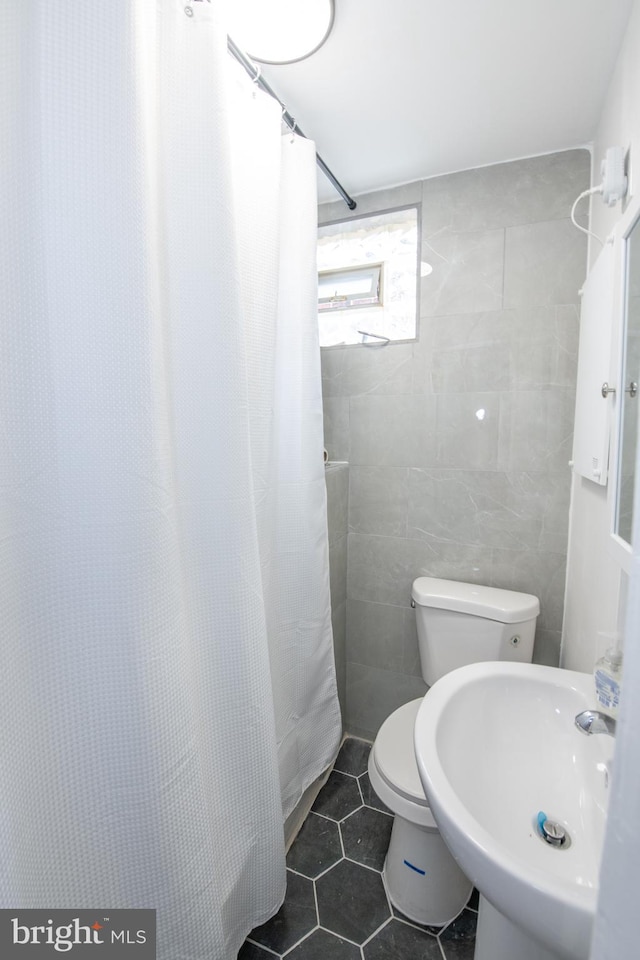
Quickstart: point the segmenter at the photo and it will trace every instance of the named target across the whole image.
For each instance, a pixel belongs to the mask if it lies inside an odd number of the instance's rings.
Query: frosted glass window
[[[318,232],[318,317],[321,346],[326,346],[416,339],[416,331],[419,252],[418,247],[419,218],[417,206],[321,225]]]

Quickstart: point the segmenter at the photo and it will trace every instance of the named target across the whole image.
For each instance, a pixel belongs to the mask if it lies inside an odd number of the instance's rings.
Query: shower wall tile
[[[546,390],[562,387],[575,388],[579,326],[578,307],[574,304],[550,305],[536,304],[504,311],[426,318],[422,320],[422,339],[414,346],[413,363],[413,391],[419,393],[451,393],[537,389]]]
[[[413,356],[413,343],[390,343],[382,346],[376,345],[368,345],[363,348],[349,351],[348,383],[348,392],[350,396],[371,394],[382,395],[399,395],[411,392],[411,372]]]
[[[345,397],[324,397],[323,402],[324,432],[325,448],[327,449],[330,460],[349,461],[350,457],[350,434],[349,411],[349,399]]]
[[[344,728],[344,723],[346,715],[346,639],[347,603],[345,602],[336,608],[332,608],[332,627],[337,687]]]
[[[403,646],[402,635],[405,628],[405,617],[412,612],[410,608],[384,603],[370,602],[350,599],[347,604],[347,621],[349,633],[349,662],[401,673],[403,660]]]
[[[498,465],[500,469],[511,471],[530,471],[568,474],[568,465],[572,455],[573,423],[575,404],[575,391],[563,388],[552,391],[513,391],[501,395],[500,436]]]
[[[383,395],[408,393],[412,391],[412,377],[413,343],[390,343],[383,346],[375,345],[368,345],[363,349],[354,349],[342,346],[322,349],[323,396],[328,397],[353,396],[371,394],[379,394]]]
[[[448,393],[438,395],[436,399],[437,406],[436,437],[437,441],[435,462],[438,466],[474,470],[494,470],[498,468],[501,405],[499,393]]]
[[[343,721],[346,715],[346,597],[347,551],[348,497],[349,469],[346,464],[331,464],[325,468],[325,479],[327,495],[327,513],[329,548],[329,563],[333,640],[337,687]]]
[[[497,347],[510,337],[515,315],[514,311],[476,311],[455,315],[430,317],[424,321],[423,336],[421,346],[426,352],[487,347]]]
[[[328,537],[330,547],[339,540],[346,536],[348,528],[349,471],[347,464],[330,464],[325,467],[325,480],[327,492],[327,507]]]
[[[347,604],[347,627],[349,635],[349,657],[351,662],[419,677],[421,673],[418,652],[418,643],[414,612],[410,607],[356,600],[349,600]]]
[[[330,399],[349,396],[349,375],[348,371],[349,359],[349,351],[346,347],[337,346],[332,348],[321,348],[321,370],[323,399]]]
[[[421,678],[349,662],[347,666],[347,684],[348,694],[346,724],[347,731],[357,729],[360,735],[373,740],[382,723],[398,707],[411,700],[424,696],[428,688]]]
[[[425,180],[423,184],[423,229],[425,236],[444,230],[459,232],[497,228],[565,218],[575,199],[589,183],[591,161],[589,151],[581,149],[484,167]]]
[[[519,551],[495,549],[492,552],[492,585],[536,595],[539,599],[541,610],[537,625],[540,630],[561,631],[562,627],[564,590],[566,567],[566,555],[548,552],[523,550]]]
[[[492,559],[490,551],[481,546],[445,541],[431,541],[412,539],[390,538],[349,534],[349,553],[347,591],[349,599],[357,599],[408,606],[411,599],[411,586],[414,579],[420,576],[430,576],[469,582],[488,583],[491,576]]]
[[[538,304],[566,304],[579,302],[579,291],[586,277],[586,237],[567,219],[512,226],[506,230],[504,274],[504,307],[508,308]]]
[[[410,593],[412,581],[420,574],[488,584],[537,594],[542,604],[533,659],[557,665],[563,610],[573,417],[579,324],[578,291],[586,275],[585,239],[568,220],[573,199],[589,185],[590,154],[579,150],[452,174],[359,199],[358,213],[399,206],[422,197],[422,256],[434,269],[422,282],[418,340],[379,348],[347,347],[322,350],[326,445],[332,458],[350,460],[346,627],[346,727],[357,736],[373,736],[386,714],[423,691]],[[345,219],[344,204],[321,208],[322,219]]]
[[[397,467],[353,466],[350,470],[350,495],[349,532],[385,536],[406,537],[407,528],[408,483],[409,468]]]
[[[579,317],[577,305],[572,304],[560,305],[538,305],[520,308],[514,311],[510,349],[510,367],[512,380],[510,387],[514,390],[551,390],[557,388],[567,388],[573,391],[576,381],[579,329]]]
[[[412,395],[397,395],[392,397],[369,395],[352,397],[350,404],[350,462],[354,465],[391,466],[406,466],[429,463],[435,454],[435,426],[436,408],[432,398]]]
[[[555,308],[555,338],[558,353],[556,359],[557,367],[558,385],[567,386],[575,391],[579,345],[580,317],[578,304],[557,304]]]
[[[347,594],[350,600],[357,599],[404,606],[409,606],[411,598],[410,594],[411,582],[409,570],[415,569],[416,554],[414,550],[415,542],[402,538],[349,534],[349,558],[347,578]],[[428,549],[423,553],[428,556]]]
[[[491,575],[491,559],[490,554],[484,546],[443,542],[440,542],[429,550],[428,562],[417,566],[413,575],[408,578],[412,581],[415,576],[429,576],[471,583],[489,583]]]
[[[485,345],[462,348],[452,346],[443,350],[434,350],[431,357],[431,383],[433,391],[437,393],[448,393],[475,392],[489,389],[497,391],[509,389],[511,381],[511,351],[509,342],[506,338],[501,341]]]
[[[510,343],[514,311],[492,311],[444,316],[426,317],[422,319],[420,340],[414,345],[413,364],[413,392],[418,393],[451,392],[474,392],[499,389],[498,383],[507,390],[510,384]]]
[[[560,630],[556,631],[552,631],[538,628],[536,632],[534,651],[534,662],[544,665],[557,667],[559,663],[562,634]]]
[[[504,230],[485,231],[470,233],[438,233],[428,237],[422,244],[422,259],[432,266],[432,273],[421,280],[420,314],[422,318],[430,316],[496,310],[502,308],[504,244]]]
[[[338,607],[346,601],[347,595],[347,562],[348,540],[348,536],[343,536],[332,544],[330,548],[330,588],[332,609]]]
[[[561,552],[566,549],[569,499],[569,479],[543,473],[527,473],[509,474],[501,472],[459,470],[411,469],[408,478],[408,537],[436,542],[453,542],[511,549],[547,550]]]

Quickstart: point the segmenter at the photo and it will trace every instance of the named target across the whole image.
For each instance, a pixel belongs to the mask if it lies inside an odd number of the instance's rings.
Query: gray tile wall
[[[347,549],[348,525],[349,468],[347,463],[330,463],[325,466],[325,476],[327,492],[327,508],[332,619],[337,686],[344,724],[346,716],[346,620],[347,598]]]
[[[346,616],[346,729],[357,736],[373,736],[391,710],[426,691],[420,672],[409,586],[418,574],[489,584],[535,593],[541,601],[534,660],[557,665],[562,623],[578,329],[578,293],[586,274],[586,241],[568,220],[573,201],[589,184],[590,155],[584,149],[448,175],[357,199],[359,213],[422,201],[422,258],[433,266],[432,274],[422,280],[419,339],[415,343],[327,348],[322,351],[326,446],[332,459],[349,460],[349,519]],[[321,222],[346,217],[343,203],[321,206]]]

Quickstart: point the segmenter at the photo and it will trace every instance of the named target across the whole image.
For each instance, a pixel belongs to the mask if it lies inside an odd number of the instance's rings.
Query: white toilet
[[[470,896],[472,885],[453,859],[440,835],[424,794],[415,759],[413,736],[415,719],[422,697],[399,707],[381,726],[369,756],[369,776],[375,792],[395,815],[391,837],[383,872],[390,900],[408,918],[421,924],[439,926],[448,922],[460,912]],[[507,590],[420,576],[412,585],[412,605],[415,609],[422,672],[425,682],[431,686],[437,679],[455,668],[474,662],[494,660],[531,662],[539,600],[534,596]]]

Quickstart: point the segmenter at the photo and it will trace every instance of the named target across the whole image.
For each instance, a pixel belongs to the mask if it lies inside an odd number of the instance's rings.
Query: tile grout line
[[[392,914],[387,920],[386,920],[362,943],[361,948],[364,952],[364,947],[368,945],[387,925],[389,925],[394,918]]]
[[[345,842],[341,827],[358,812],[370,810],[378,814],[383,814],[393,821],[393,814],[372,806],[365,802],[361,778],[367,773],[366,769],[360,774],[353,774],[333,768],[343,777],[357,780],[358,794],[360,802],[356,808],[351,810],[339,820],[324,813],[309,811],[327,823],[332,823],[337,827],[340,844],[341,857],[332,863],[316,876],[311,877],[287,865],[287,871],[313,885],[313,892],[316,920],[316,924],[282,953],[276,953],[272,948],[264,946],[248,936],[247,941],[265,953],[265,960],[285,960],[320,930],[331,938],[336,937],[336,947],[340,941],[355,948],[359,960],[366,960],[365,948],[369,946],[394,919],[403,927],[414,930],[423,937],[428,938],[429,942],[436,940],[439,948],[438,953],[442,960],[448,960],[446,947],[440,937],[450,924],[437,929],[437,933],[403,916],[398,916],[390,900],[383,870],[349,857],[346,853]],[[361,869],[367,870],[380,878],[389,916],[363,942],[359,943],[320,923],[319,896],[316,884],[342,862]],[[477,918],[477,910],[467,904],[462,909],[467,910]],[[357,836],[366,839],[366,835],[352,832],[351,841]],[[320,860],[331,851],[321,849]],[[330,949],[327,960],[331,960],[334,951]],[[405,960],[416,960],[412,954]],[[369,822],[366,814],[363,822]],[[348,787],[347,794],[353,789]],[[306,955],[304,947],[301,952]],[[346,780],[342,783],[346,787]],[[339,855],[337,851],[332,855]]]
[[[347,862],[351,863],[357,866],[363,867],[365,869],[378,874],[378,875],[382,876],[382,870],[378,869],[360,861],[354,860],[349,857],[345,855],[343,859]]]
[[[358,776],[354,779],[356,779],[357,786],[360,797],[362,802],[362,806],[366,806],[364,799],[364,795],[363,794],[359,776]]]
[[[280,959],[281,960],[286,957],[294,950],[302,944],[316,931],[320,928],[318,923],[316,926],[297,941],[283,953],[279,955]]]
[[[253,941],[249,935],[245,941],[250,943],[271,956],[275,957],[279,960],[281,960],[281,954],[276,953],[269,948],[261,944],[254,940]]]
[[[342,852],[342,859],[346,861],[346,856],[343,836],[342,835],[341,825],[339,821],[337,824],[341,850]]]
[[[357,942],[352,940],[348,937],[342,934],[338,934],[335,930],[331,930],[330,928],[319,925],[320,926],[316,929],[320,929],[330,934],[335,937],[348,943],[356,947],[360,948],[360,946]]]

